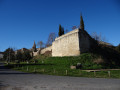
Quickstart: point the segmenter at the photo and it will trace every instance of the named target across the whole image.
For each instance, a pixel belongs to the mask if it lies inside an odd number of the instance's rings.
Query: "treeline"
[[[9,48],[5,50],[4,53],[3,59],[8,62],[20,62],[29,61],[32,57],[32,55],[29,55],[32,53],[28,50],[27,50],[23,52],[22,51],[18,51],[16,52],[13,48]]]

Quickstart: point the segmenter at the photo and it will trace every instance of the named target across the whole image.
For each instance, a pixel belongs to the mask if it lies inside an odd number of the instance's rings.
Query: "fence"
[[[16,69],[26,72],[35,73],[47,74],[52,75],[56,75],[69,76],[73,76],[88,77],[97,77],[110,78],[116,75],[113,74],[116,74],[110,71],[111,70],[107,71],[99,71],[93,70],[89,72],[85,71],[86,70],[72,69],[57,69],[51,68],[53,69],[49,68],[41,68],[35,67],[31,66],[33,67],[25,66],[27,67],[22,66],[18,66],[20,65],[16,66]],[[118,74],[120,75],[120,71]]]

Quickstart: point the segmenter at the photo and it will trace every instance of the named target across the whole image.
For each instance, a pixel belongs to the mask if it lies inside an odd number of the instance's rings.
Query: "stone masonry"
[[[70,32],[55,39],[55,40],[52,44],[52,56],[55,56],[53,57],[58,56],[77,56],[81,54],[82,53],[89,51],[91,44],[91,38],[89,34],[84,30],[78,29],[76,29]]]
[[[58,56],[62,57],[63,56],[77,56],[81,54],[82,53],[88,52],[90,49],[92,45],[93,47],[92,43],[93,45],[93,40],[89,34],[84,30],[79,29],[75,29],[75,30],[69,32],[55,39],[55,41],[51,44],[53,45],[43,49],[38,48],[36,52],[33,51],[33,56],[39,55],[40,54],[44,54],[49,51],[52,52],[52,56],[54,57]],[[35,42],[34,43],[35,45]]]

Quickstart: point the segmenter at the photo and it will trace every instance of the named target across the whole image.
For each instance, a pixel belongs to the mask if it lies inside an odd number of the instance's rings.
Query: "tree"
[[[105,37],[101,37],[103,36],[100,34],[99,35],[95,32],[94,31],[91,35],[91,37],[95,39],[97,41],[102,42],[106,42],[107,41]]]
[[[81,18],[80,22],[80,26],[81,30],[84,30],[84,23],[83,18],[81,13],[80,19]]]
[[[29,54],[32,53],[28,50],[23,51],[23,52],[20,50],[18,50],[16,56],[16,60],[20,61],[18,62],[28,61],[33,57]]]
[[[56,37],[55,33],[50,33],[48,39],[47,44],[46,42],[46,47],[51,46],[53,41],[54,41]]]
[[[64,35],[64,28],[62,26],[62,35]]]
[[[32,49],[35,53],[37,51],[35,41],[34,42]]]
[[[4,60],[6,60],[8,62],[15,61],[15,53],[13,49],[11,48],[9,48],[5,50],[4,53],[4,57],[3,55]]]
[[[72,29],[73,30],[77,28],[77,26],[73,26]]]
[[[20,61],[19,62],[23,60],[22,56],[23,58],[23,53],[21,51],[17,51],[16,58],[16,60]]]
[[[23,61],[28,61],[32,58],[30,54],[30,51],[28,50],[24,52],[22,56]]]
[[[58,36],[60,36],[64,34],[64,28],[60,25],[59,24],[59,29]]]
[[[40,40],[37,44],[38,47],[39,45],[39,48],[43,48],[44,43],[41,41]]]
[[[62,34],[62,29],[61,25],[59,25],[59,29],[58,36],[61,36]]]

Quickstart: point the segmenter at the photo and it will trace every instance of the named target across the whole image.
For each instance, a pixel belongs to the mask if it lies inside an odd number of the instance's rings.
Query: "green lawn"
[[[16,70],[30,73],[35,73],[44,74],[53,75],[64,76],[68,76],[83,77],[89,77],[104,78],[120,78],[120,70],[112,70],[110,71],[110,75],[109,77],[108,71],[103,71],[93,72],[89,72],[83,71],[79,69],[75,69],[65,68],[61,67],[61,68],[57,66],[53,65],[23,65],[18,67],[17,65],[14,69]]]
[[[108,71],[101,71],[97,72],[93,73],[95,72],[90,72],[82,71],[82,70],[89,69],[96,69],[111,68],[109,67],[105,66],[101,64],[99,64],[93,63],[93,59],[97,57],[93,57],[91,54],[87,53],[85,54],[83,54],[79,56],[73,57],[50,57],[35,59],[38,60],[38,63],[36,64],[31,63],[27,64],[26,62],[22,62],[19,64],[10,64],[9,67],[10,65],[13,69],[25,72],[35,73],[46,74],[51,75],[68,76],[85,77],[90,77],[107,78],[120,78],[120,70],[112,71],[110,71],[110,75],[109,77]],[[72,65],[76,65],[77,63],[81,63],[82,65],[82,66],[81,70],[79,69],[70,69],[71,64]]]

